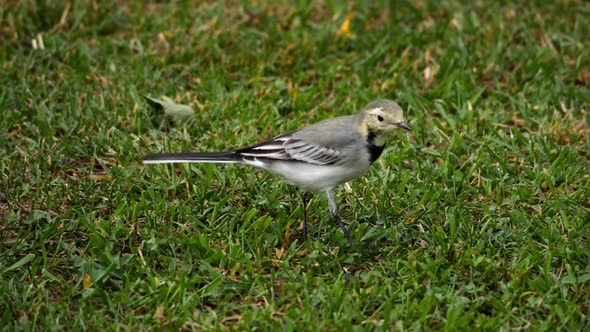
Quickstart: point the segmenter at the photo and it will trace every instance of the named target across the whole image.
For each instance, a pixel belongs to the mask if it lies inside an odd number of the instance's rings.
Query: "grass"
[[[282,3],[262,1],[139,3],[139,2],[10,1],[0,8],[0,216],[0,324],[4,330],[208,330],[212,329],[359,330],[587,330],[590,307],[590,145],[589,141],[590,71],[590,6],[585,1],[521,2],[512,3],[435,1]],[[385,154],[366,176],[351,183],[352,191],[338,190],[341,211],[356,243],[350,248],[328,214],[327,201],[316,195],[309,208],[314,241],[302,244],[297,240],[302,214],[297,191],[273,177],[245,167],[208,165],[143,167],[140,156],[160,151],[212,151],[244,146],[325,118],[353,113],[375,97],[396,99],[414,128],[413,135],[394,135]],[[195,108],[196,115],[187,123],[171,124],[155,115],[141,95],[166,96]]]

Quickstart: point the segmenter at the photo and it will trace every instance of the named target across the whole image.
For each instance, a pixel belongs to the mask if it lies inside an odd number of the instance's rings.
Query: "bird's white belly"
[[[370,168],[370,162],[360,162],[352,168],[351,165],[345,166],[340,165],[336,166],[330,165],[331,166],[315,165],[306,163],[290,161],[292,162],[274,162],[271,167],[267,168],[270,171],[283,177],[289,183],[297,186],[306,191],[319,192],[325,191],[333,188],[343,183],[351,180],[363,174]]]

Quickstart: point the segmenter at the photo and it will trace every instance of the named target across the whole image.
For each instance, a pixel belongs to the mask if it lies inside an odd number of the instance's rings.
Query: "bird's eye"
[[[377,118],[379,122],[381,122],[385,119],[380,115],[378,115]]]

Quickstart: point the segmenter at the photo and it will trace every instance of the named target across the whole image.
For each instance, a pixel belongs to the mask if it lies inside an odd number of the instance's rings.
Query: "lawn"
[[[590,5],[583,0],[497,2],[415,1],[297,2],[253,1],[196,2],[37,1],[5,1],[0,8],[0,302],[0,329],[7,330],[271,330],[589,330],[590,308]],[[337,191],[341,214],[355,241],[351,247],[329,214],[326,198],[316,194],[309,206],[311,241],[301,243],[302,208],[298,191],[277,178],[251,168],[232,165],[141,165],[141,156],[155,152],[214,151],[242,147],[329,117],[353,114],[376,97],[397,100],[414,132],[392,134],[385,152],[368,174]],[[167,96],[196,110],[188,121],[173,121],[143,98]]]

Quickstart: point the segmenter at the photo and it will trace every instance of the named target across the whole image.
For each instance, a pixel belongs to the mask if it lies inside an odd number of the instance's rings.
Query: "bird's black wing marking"
[[[290,139],[290,134],[285,134],[257,144],[252,146],[240,149],[234,152],[240,155],[248,157],[264,158],[268,159],[281,160],[290,160],[291,156],[285,151],[284,145],[285,141]]]
[[[300,161],[318,165],[337,165],[343,163],[344,159],[341,152],[333,148],[321,146],[314,144],[308,143],[300,139],[296,139],[291,136],[292,132],[288,134],[282,135],[253,146],[237,150],[236,153],[246,157],[264,158],[266,159],[292,161]]]

